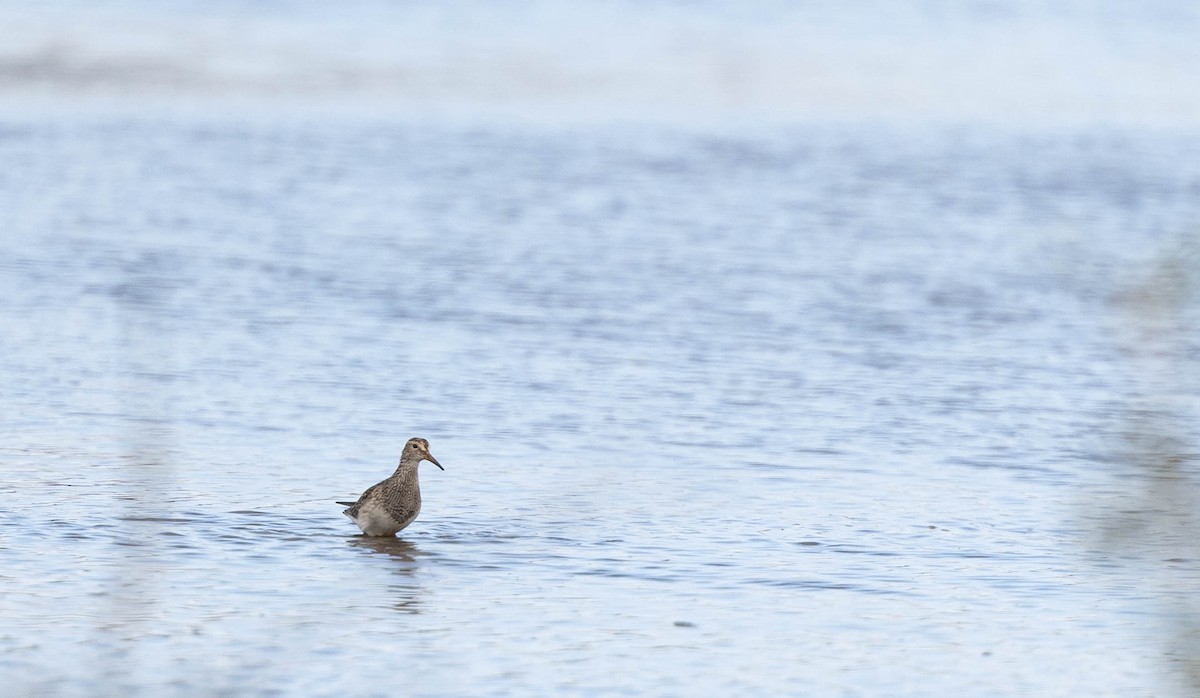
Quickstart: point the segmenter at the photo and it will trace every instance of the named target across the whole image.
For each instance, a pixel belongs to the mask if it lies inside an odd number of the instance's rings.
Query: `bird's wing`
[[[348,512],[352,517],[357,514],[358,506],[372,493],[383,484],[382,482],[371,486],[361,494],[357,501],[353,502],[338,502],[336,503],[350,507]]]

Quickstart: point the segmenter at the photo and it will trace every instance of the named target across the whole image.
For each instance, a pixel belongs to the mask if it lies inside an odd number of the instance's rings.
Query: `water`
[[[5,695],[708,695],[1160,695],[1188,687],[1188,614],[1200,566],[1171,500],[1152,497],[1162,485],[1187,504],[1197,388],[1186,359],[1194,356],[1194,306],[1162,310],[1162,323],[1139,326],[1148,280],[1198,219],[1200,140],[1192,129],[1075,123],[1061,126],[827,119],[725,123],[429,116],[263,100],[254,110],[202,97],[203,108],[74,110],[54,101],[8,108],[0,121],[0,373],[6,417],[0,424],[0,671]],[[423,435],[447,471],[423,468],[424,512],[398,539],[363,539],[335,505],[389,474],[406,438]],[[1141,472],[1128,430],[1174,426],[1180,472]],[[1140,356],[1139,330],[1182,343]]]

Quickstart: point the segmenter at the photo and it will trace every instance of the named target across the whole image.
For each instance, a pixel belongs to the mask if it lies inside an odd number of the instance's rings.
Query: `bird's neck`
[[[420,459],[406,458],[402,458],[399,463],[392,477],[415,476],[418,470]]]

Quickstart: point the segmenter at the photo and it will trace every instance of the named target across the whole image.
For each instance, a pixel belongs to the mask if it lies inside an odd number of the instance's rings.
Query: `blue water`
[[[1179,124],[1061,120],[1034,101],[1010,124],[927,116],[844,118],[842,104],[818,117],[637,113],[611,95],[586,97],[617,109],[587,114],[547,111],[545,94],[463,111],[449,82],[413,102],[355,88],[248,95],[203,81],[160,84],[122,63],[79,87],[87,62],[30,73],[9,70],[0,122],[0,371],[5,417],[0,423],[0,694],[7,695],[1187,695],[1200,556],[1194,548],[1195,302],[1187,241],[1200,211],[1200,135]],[[364,539],[336,505],[389,474],[407,437],[424,436],[447,471],[422,469],[423,513],[398,539]],[[298,40],[321,36],[320,9],[289,6]],[[175,47],[164,50],[193,73],[212,74],[209,59]],[[28,15],[30,46],[55,33],[52,17]],[[716,4],[695,14],[700,25],[741,15]],[[1017,24],[1043,22],[1034,10],[1013,4]],[[984,14],[961,19],[978,32],[993,26]],[[353,59],[389,71],[397,57]],[[1131,32],[1164,20],[1151,7]],[[522,8],[545,21],[566,21],[549,9]],[[155,19],[186,33],[182,13]],[[101,50],[81,39],[62,56]],[[132,2],[108,18],[143,16]],[[111,44],[139,45],[134,28]]]

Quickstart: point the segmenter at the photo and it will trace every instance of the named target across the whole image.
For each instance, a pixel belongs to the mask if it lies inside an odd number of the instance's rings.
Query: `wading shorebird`
[[[421,460],[428,460],[438,467],[445,470],[430,452],[428,442],[422,438],[410,438],[403,449],[398,467],[390,477],[369,488],[354,502],[340,501],[336,503],[349,507],[343,513],[358,525],[366,536],[390,536],[405,528],[417,518],[421,507],[421,498],[418,480],[418,466]]]

